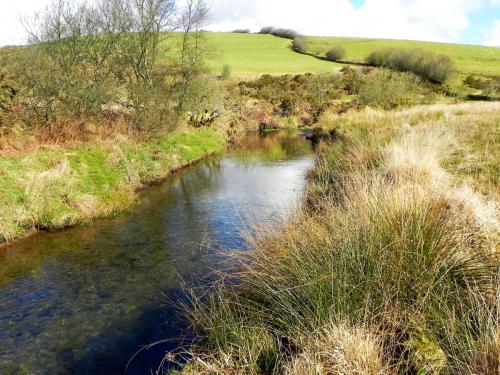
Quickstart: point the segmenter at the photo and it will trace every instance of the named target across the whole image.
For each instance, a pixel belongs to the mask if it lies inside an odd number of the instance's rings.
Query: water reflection
[[[182,334],[183,324],[173,308],[165,305],[166,297],[178,296],[181,283],[199,277],[217,264],[219,250],[245,247],[243,231],[249,230],[256,221],[279,218],[296,203],[303,187],[305,171],[313,164],[310,145],[302,137],[292,134],[272,133],[264,137],[248,136],[223,157],[208,160],[184,171],[159,187],[150,189],[142,195],[141,203],[128,214],[111,220],[102,220],[89,227],[36,235],[0,252],[0,374],[123,374],[126,363],[140,346],[161,339],[177,337]],[[164,351],[178,343],[172,342],[140,354],[129,369],[129,374],[144,374],[157,365]]]

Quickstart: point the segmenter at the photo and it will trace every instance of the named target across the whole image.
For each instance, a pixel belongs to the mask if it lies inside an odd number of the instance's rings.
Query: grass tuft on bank
[[[311,171],[303,209],[281,227],[263,229],[251,240],[254,249],[233,255],[231,261],[238,271],[215,282],[206,295],[195,290],[187,313],[200,342],[189,350],[193,357],[184,370],[186,374],[230,373],[235,374],[425,374],[449,373],[472,374],[494,374],[498,370],[500,354],[499,307],[500,299],[499,258],[500,215],[495,197],[498,190],[498,174],[485,169],[483,179],[497,178],[494,188],[481,194],[467,180],[457,165],[481,163],[482,145],[462,153],[473,135],[461,130],[478,123],[495,130],[500,116],[499,104],[463,104],[451,106],[438,105],[391,112],[367,109],[359,113],[323,116],[321,122],[327,133],[337,135],[334,142],[320,144],[315,168]],[[486,187],[479,181],[477,189]]]
[[[144,186],[164,179],[173,171],[214,153],[220,153],[225,149],[226,136],[214,129],[203,128],[189,131],[177,131],[166,136],[140,142],[118,137],[116,141],[96,141],[79,145],[72,148],[64,147],[55,147],[16,154],[0,158],[0,243],[12,240],[33,229],[54,230],[77,225],[87,224],[97,217],[108,216],[125,209],[134,203],[137,191]]]

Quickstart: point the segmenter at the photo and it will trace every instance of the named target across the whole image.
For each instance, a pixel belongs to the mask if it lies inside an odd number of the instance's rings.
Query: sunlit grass
[[[336,71],[344,65],[293,52],[290,47],[293,41],[269,35],[229,33],[205,32],[207,66],[212,72],[221,73],[225,65],[229,65],[235,75],[259,75],[265,73],[276,74],[320,73]],[[370,53],[383,48],[421,49],[425,51],[446,55],[453,59],[458,69],[462,74],[479,73],[485,74],[500,75],[500,48],[466,45],[412,41],[356,38],[316,37],[306,37],[309,43],[308,52],[323,56],[330,49],[335,46],[341,46],[346,50],[345,61],[364,62]],[[165,40],[165,46],[170,46],[174,52],[177,47],[178,34],[172,34]],[[172,50],[163,56],[165,57],[172,53]]]
[[[12,239],[31,229],[55,229],[86,223],[99,216],[108,215],[126,208],[134,202],[136,190],[146,184],[165,178],[171,171],[211,154],[221,152],[225,147],[225,136],[215,130],[205,128],[188,132],[175,132],[162,139],[140,142],[119,141],[114,143],[108,142],[85,144],[72,149],[56,148],[0,158],[0,242]]]
[[[500,75],[500,49],[493,47],[454,44],[448,43],[438,43],[415,41],[380,39],[326,37],[308,37],[309,49],[312,52],[321,54],[325,53],[334,46],[340,46],[344,48],[346,52],[345,61],[365,61],[369,54],[378,50],[388,48],[411,49],[421,49],[425,51],[446,55],[453,59],[458,69],[462,73],[479,73],[496,75]]]
[[[215,73],[221,73],[225,65],[230,66],[234,75],[258,75],[266,73],[271,74],[287,74],[331,72],[338,69],[340,65],[320,60],[293,52],[290,48],[292,41],[270,35],[226,33],[214,33],[210,32],[204,34],[206,45],[205,57],[208,68]],[[173,46],[175,50],[177,36],[175,34],[166,39],[165,44]],[[171,51],[164,55],[166,57],[175,52]]]

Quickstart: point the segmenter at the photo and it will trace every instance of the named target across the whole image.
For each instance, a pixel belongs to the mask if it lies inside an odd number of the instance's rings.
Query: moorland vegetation
[[[168,176],[169,172],[214,153],[222,152],[227,142],[249,131],[308,126],[315,136],[317,161],[310,173],[302,205],[285,224],[264,226],[249,240],[253,249],[230,256],[232,275],[222,274],[207,288],[193,291],[185,312],[198,341],[166,357],[184,361],[184,374],[496,374],[500,365],[499,290],[499,134],[500,108],[498,103],[465,103],[469,97],[492,100],[498,97],[498,71],[482,57],[491,56],[498,63],[497,51],[456,46],[457,51],[480,51],[467,61],[436,54],[432,43],[416,49],[396,40],[388,50],[385,41],[362,41],[378,48],[360,50],[347,40],[303,37],[291,30],[264,28],[258,35],[242,30],[232,34],[202,32],[208,9],[202,0],[188,0],[185,7],[177,7],[174,0],[101,0],[76,6],[68,1],[58,1],[27,25],[32,35],[32,45],[0,50],[0,242],[11,241],[35,229],[51,230],[89,223],[96,217],[113,214],[131,205],[139,188]],[[223,53],[214,53],[211,42],[218,41]],[[260,63],[242,72],[254,59]],[[278,75],[260,73],[295,73]]]

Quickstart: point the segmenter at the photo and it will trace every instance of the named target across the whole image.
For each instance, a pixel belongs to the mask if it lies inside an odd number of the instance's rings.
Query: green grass
[[[465,74],[478,73],[483,74],[500,75],[500,48],[480,46],[445,43],[439,43],[414,41],[356,38],[324,37],[308,37],[309,47],[309,51],[324,54],[331,48],[338,45],[344,48],[346,52],[345,61],[365,61],[366,57],[372,52],[380,49],[389,48],[413,49],[417,48],[426,51],[446,55],[453,59],[459,71]]]
[[[144,185],[163,179],[172,171],[211,154],[222,152],[225,147],[226,139],[223,134],[213,129],[204,128],[186,132],[175,132],[163,138],[144,142],[92,143],[84,144],[72,149],[58,148],[0,158],[0,242],[13,239],[32,229],[57,229],[87,223],[96,217],[108,215],[127,208],[134,202],[137,190]]]
[[[208,46],[207,65],[211,71],[220,73],[225,65],[229,65],[234,73],[239,75],[246,74],[252,75],[268,73],[277,74],[320,73],[339,69],[342,64],[320,60],[314,57],[293,52],[289,47],[293,41],[269,35],[209,32],[205,34]],[[476,73],[496,75],[500,75],[500,48],[466,45],[412,41],[353,38],[321,37],[308,37],[310,52],[324,54],[331,48],[338,45],[344,48],[346,52],[345,61],[364,61],[371,52],[383,48],[402,48],[406,49],[419,48],[428,51],[447,55],[454,60],[458,69],[464,74]]]
[[[245,74],[253,75],[258,74],[289,74],[330,72],[337,69],[340,65],[316,59],[310,56],[297,54],[290,49],[291,40],[268,35],[227,33],[211,33],[205,33],[208,50],[207,59],[207,65],[212,72],[222,73],[224,65],[229,65],[233,73],[238,75]]]

